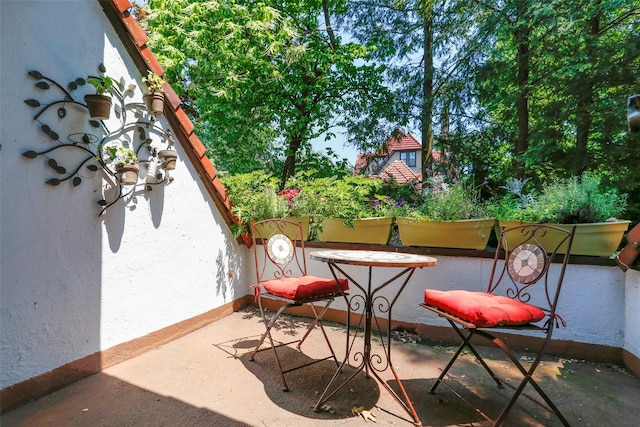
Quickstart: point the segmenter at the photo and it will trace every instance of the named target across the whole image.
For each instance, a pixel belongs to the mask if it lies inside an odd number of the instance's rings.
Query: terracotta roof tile
[[[131,1],[127,0],[113,0],[113,2],[116,8],[119,12],[123,13],[132,7]]]
[[[174,131],[178,140],[202,179],[208,192],[228,225],[241,223],[239,219],[233,214],[227,190],[217,176],[217,171],[212,163],[206,156],[206,149],[198,137],[193,133],[194,125],[181,107],[180,99],[174,90],[165,81],[165,107],[167,103],[171,108],[165,110],[165,115],[168,121],[173,124]],[[160,76],[164,76],[164,70],[160,63],[147,45],[148,37],[129,11],[132,6],[129,0],[108,0],[100,2],[106,14],[136,65],[143,76],[150,70]],[[246,234],[240,237],[248,247],[252,244],[251,238]]]
[[[124,24],[128,31],[130,36],[136,45],[136,46],[141,47],[145,45],[149,40],[147,35],[144,31],[138,24],[135,18],[128,11],[124,11],[122,15],[122,19]]]
[[[206,148],[199,138],[194,134],[192,133],[189,137],[189,141],[194,151],[198,157],[199,158],[205,157],[206,153]]]
[[[398,130],[398,136],[390,136],[385,143],[388,153],[391,154],[395,151],[412,150],[419,150],[423,147],[411,133],[404,134],[402,131]]]
[[[139,51],[146,64],[148,69],[152,71],[156,74],[160,76],[164,76],[164,70],[163,68],[149,47],[145,45],[139,47]]]
[[[393,177],[397,183],[401,184],[409,182],[420,181],[420,176],[411,170],[402,160],[397,160],[392,163],[376,177],[385,179],[389,176],[393,176]]]
[[[215,180],[213,179],[217,177],[217,171],[210,160],[207,158],[200,158],[200,162],[207,176],[210,180]],[[216,186],[216,182],[213,182],[214,186],[215,189]]]
[[[399,129],[397,129],[381,146],[379,151],[375,152],[360,153],[356,160],[353,174],[356,175],[362,172],[367,166],[371,158],[376,157],[387,157],[398,151],[413,151],[422,149],[421,143],[410,133],[406,134]]]
[[[184,133],[187,137],[193,132],[194,126],[193,124],[186,114],[183,109],[179,108],[175,111],[175,113],[181,128]]]
[[[172,109],[175,110],[179,108],[181,104],[181,99],[170,85],[166,81],[163,86],[165,97],[165,103],[168,102]]]

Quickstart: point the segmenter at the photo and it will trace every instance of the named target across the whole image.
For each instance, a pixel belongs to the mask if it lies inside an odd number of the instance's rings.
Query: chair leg
[[[496,421],[494,426],[500,426],[519,397],[528,383],[538,392],[540,397],[545,401],[549,408],[558,418],[565,427],[571,426],[557,407],[537,383],[533,378],[533,374],[540,362],[547,344],[549,340],[547,339],[539,351],[537,356],[527,371],[510,349],[506,345],[503,341],[496,337],[491,340],[503,351],[521,373],[524,377],[506,406]]]
[[[430,394],[434,394],[436,389],[444,378],[448,371],[457,359],[466,345],[466,342],[463,342],[459,347],[452,358],[450,359],[448,363],[442,371],[440,375],[429,391]]]
[[[274,315],[269,322],[263,308],[261,298],[259,298],[258,303],[261,314],[267,330],[263,333],[259,342],[254,349],[250,356],[250,360],[254,362],[254,356],[259,350],[265,340],[268,336],[271,349],[272,349],[276,364],[280,373],[282,388],[283,391],[288,392],[289,390],[284,374],[271,333],[271,330],[283,312],[296,304],[287,304],[282,306]]]
[[[317,325],[320,329],[324,337],[326,343],[333,359],[337,366],[339,366],[339,363],[324,327],[322,319],[329,308],[334,299],[329,299],[326,303],[322,308],[322,309],[318,314],[316,306],[312,304],[309,304],[314,314],[315,319],[311,326],[307,330],[305,334],[302,338],[298,343],[297,348],[299,349],[310,333],[315,327]]]
[[[263,350],[267,350],[267,348],[260,348],[266,339],[268,338],[281,379],[282,386],[282,390],[286,392],[289,391],[288,385],[285,378],[285,374],[292,371],[332,358],[338,367],[339,365],[338,361],[322,322],[322,318],[328,309],[333,299],[328,300],[319,312],[313,304],[309,304],[314,314],[314,320],[301,339],[297,339],[284,343],[276,344],[273,339],[271,331],[282,314],[289,308],[302,305],[302,303],[289,303],[281,306],[277,312],[272,316],[271,320],[268,319],[262,304],[262,299],[259,298],[258,303],[261,315],[266,327],[266,331],[262,334],[261,338],[256,346],[250,356],[250,360],[253,361],[256,354]],[[284,370],[277,352],[277,347],[285,346],[297,343],[296,348],[300,351],[300,347],[317,324],[321,330],[330,352],[329,356]]]
[[[464,349],[465,347],[469,349],[477,360],[494,380],[499,388],[505,388],[502,382],[486,363],[479,353],[471,343],[470,341],[474,334],[477,333],[484,336],[484,334],[480,331],[469,329],[468,328],[466,336],[455,323],[447,319],[453,328],[455,332],[459,335],[462,340],[462,342],[453,356],[429,391],[430,394],[434,394],[436,389],[442,381],[447,373]]]

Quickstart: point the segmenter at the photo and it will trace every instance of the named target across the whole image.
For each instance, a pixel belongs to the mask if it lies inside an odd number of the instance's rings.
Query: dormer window
[[[404,151],[399,153],[400,155],[400,160],[401,160],[409,167],[415,167],[416,165],[416,152],[414,151]]]

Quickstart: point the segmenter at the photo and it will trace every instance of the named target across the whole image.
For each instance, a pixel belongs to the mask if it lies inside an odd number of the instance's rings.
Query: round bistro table
[[[372,375],[395,399],[412,418],[415,425],[422,425],[392,362],[390,333],[392,308],[417,268],[436,266],[437,261],[434,257],[396,252],[357,250],[320,250],[309,253],[311,259],[327,263],[335,279],[338,280],[338,273],[345,277],[361,292],[349,296],[347,306],[348,313],[347,330],[347,350],[344,359],[317,402],[315,410],[319,408],[355,377],[359,373],[364,370],[367,376]],[[399,272],[387,280],[380,283],[372,283],[373,268],[400,268]],[[360,283],[344,270],[346,265],[368,267],[368,276],[367,283]],[[357,331],[351,338],[351,326],[353,314],[359,314],[357,328],[363,328],[364,345],[362,349],[354,347]],[[358,363],[354,373],[341,383],[336,384],[340,373],[351,358]],[[396,393],[381,377],[381,373],[388,370],[392,372],[401,394]],[[371,340],[375,325],[375,331],[379,336],[384,352],[380,354],[373,352]],[[382,290],[394,283],[395,294],[390,298],[382,294]],[[386,325],[381,326],[381,321],[385,321]]]

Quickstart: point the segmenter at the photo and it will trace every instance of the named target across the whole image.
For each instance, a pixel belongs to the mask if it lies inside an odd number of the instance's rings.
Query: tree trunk
[[[525,167],[523,157],[527,150],[529,145],[529,82],[530,60],[529,41],[530,29],[527,23],[516,23],[515,36],[517,47],[517,82],[518,92],[516,104],[517,115],[518,135],[515,150],[516,157],[514,167],[514,174],[516,178],[523,179],[525,174]],[[523,8],[519,10],[519,16],[525,16],[525,10],[526,6],[522,3],[518,3]]]
[[[424,68],[423,91],[423,102],[421,115],[422,133],[422,150],[421,155],[422,159],[422,180],[425,181],[427,177],[425,171],[432,168],[433,125],[433,82],[434,76],[433,53],[433,4],[424,4],[423,15],[423,27],[424,49],[423,58]]]
[[[576,143],[574,159],[572,167],[574,174],[579,175],[586,170],[588,164],[587,157],[587,149],[592,121],[593,91],[593,80],[592,73],[587,72],[578,74],[577,85],[576,128]],[[600,7],[601,1],[595,1],[594,8],[596,11],[592,17],[587,20],[587,33],[585,51],[589,67],[589,69],[594,69],[597,64],[597,42],[600,30]]]
[[[280,190],[284,190],[288,178],[295,176],[296,156],[299,148],[300,148],[302,141],[302,137],[296,135],[291,138],[289,145],[285,162],[283,168],[280,185]]]

